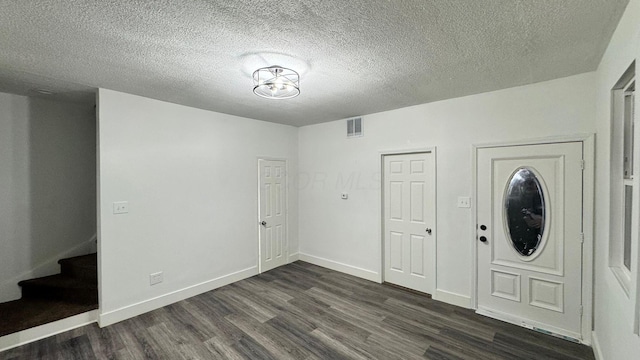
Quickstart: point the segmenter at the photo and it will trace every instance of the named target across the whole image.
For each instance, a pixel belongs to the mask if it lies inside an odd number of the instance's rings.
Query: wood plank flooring
[[[0,359],[472,359],[594,359],[591,348],[552,337],[478,315],[471,311],[435,301],[425,296],[391,286],[378,284],[302,262],[297,262],[101,329],[95,324],[90,325],[0,353]]]

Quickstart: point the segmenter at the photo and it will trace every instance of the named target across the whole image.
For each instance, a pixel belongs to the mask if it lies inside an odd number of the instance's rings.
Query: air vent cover
[[[358,118],[348,119],[347,122],[347,137],[356,137],[363,136],[362,127],[362,117],[356,117]]]

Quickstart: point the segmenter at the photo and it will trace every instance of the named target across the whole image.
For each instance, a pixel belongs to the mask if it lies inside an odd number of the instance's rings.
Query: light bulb
[[[274,82],[275,86],[279,89],[283,89],[284,85],[281,77],[277,76]]]

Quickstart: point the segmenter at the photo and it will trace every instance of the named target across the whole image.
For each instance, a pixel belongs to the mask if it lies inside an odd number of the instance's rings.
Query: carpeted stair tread
[[[60,264],[66,263],[71,264],[78,267],[91,268],[97,268],[97,253],[93,253],[91,254],[85,255],[68,258],[65,259],[61,259],[57,262]]]
[[[97,282],[97,253],[63,259],[58,261],[61,267],[62,274],[73,277],[76,277]]]
[[[35,299],[22,299],[3,303],[0,303],[0,336],[6,335],[76,315],[98,308],[98,304],[81,304],[58,301]]]
[[[98,302],[98,297],[97,282],[80,278],[59,274],[18,282],[22,289],[22,299],[48,299],[54,301],[66,301],[76,303],[90,304]]]
[[[23,280],[18,283],[21,287],[34,286],[49,288],[78,289],[83,290],[83,289],[90,290],[97,290],[97,283],[63,275],[61,274],[52,275],[28,280]]]

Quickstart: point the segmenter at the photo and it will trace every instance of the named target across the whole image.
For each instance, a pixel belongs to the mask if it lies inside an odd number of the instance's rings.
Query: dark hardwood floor
[[[594,359],[590,348],[478,315],[471,311],[435,301],[425,296],[394,287],[371,282],[302,262],[297,262],[101,329],[94,324],[0,353],[1,359],[344,359]]]

